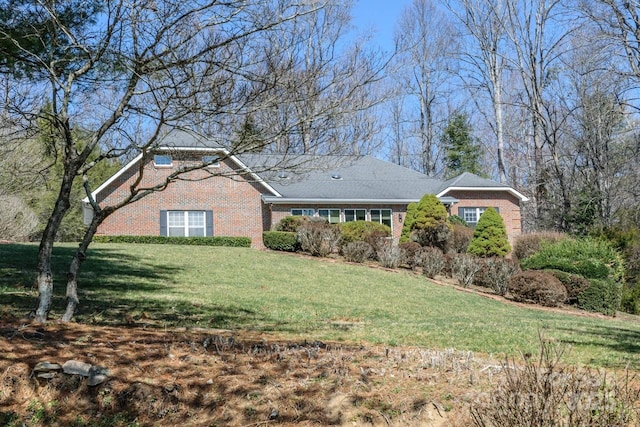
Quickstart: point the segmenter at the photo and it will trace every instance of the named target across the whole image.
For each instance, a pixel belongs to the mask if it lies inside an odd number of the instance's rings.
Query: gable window
[[[312,209],[307,209],[301,208],[299,209],[291,209],[290,214],[293,216],[314,216],[316,210]]]
[[[201,236],[213,236],[213,228],[212,211],[183,211],[161,211],[160,220],[160,234],[164,236],[194,237]]]
[[[172,166],[172,157],[169,155],[165,155],[158,154],[154,155],[154,165],[157,166],[164,167],[168,167]]]
[[[472,226],[475,226],[479,220],[479,219],[482,214],[488,207],[458,207],[459,216],[468,224]],[[495,210],[499,212],[498,208],[494,208]]]
[[[371,209],[370,211],[371,221],[383,224],[392,227],[392,211],[389,209]]]
[[[207,166],[207,167],[214,168],[216,168],[220,166],[220,162],[218,156],[207,155],[202,157],[202,162],[208,165]]]
[[[333,224],[335,223],[339,223],[340,221],[340,210],[338,209],[318,209],[318,216],[325,218],[328,222]]]
[[[345,222],[357,221],[362,220],[362,221],[366,220],[366,210],[364,209],[344,209]]]

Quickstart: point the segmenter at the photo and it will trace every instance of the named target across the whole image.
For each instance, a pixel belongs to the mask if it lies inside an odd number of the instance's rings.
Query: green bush
[[[507,255],[511,249],[508,239],[505,225],[503,219],[494,208],[489,207],[482,213],[477,224],[471,241],[466,252],[481,257],[492,257],[496,256],[503,257]]]
[[[589,287],[578,296],[578,307],[585,310],[596,312],[611,316],[615,315],[616,311],[620,308],[622,296],[622,287],[623,285],[612,280],[607,280],[591,279]]]
[[[634,286],[629,286],[627,285],[623,286],[621,303],[620,310],[621,310],[627,313],[636,315],[640,314],[640,285],[636,285]]]
[[[465,227],[469,227],[468,223],[461,217],[457,215],[450,215],[448,218],[449,223],[453,225],[460,225]]]
[[[434,194],[428,194],[423,196],[417,206],[414,220],[411,229],[411,239],[424,246],[436,247],[445,251],[452,232],[452,226],[448,220],[448,214],[446,208],[438,199]]]
[[[537,232],[533,233],[522,234],[516,238],[513,249],[513,255],[517,260],[522,260],[532,255],[540,250],[543,244],[554,243],[569,237],[565,234],[553,232]]]
[[[281,251],[294,252],[298,250],[300,246],[297,239],[297,233],[286,231],[268,231],[263,233],[263,242],[266,247],[273,250]]]
[[[413,202],[408,204],[406,212],[400,239],[399,238],[399,243],[405,243],[411,241],[411,231],[415,220],[416,212],[417,214],[418,203]]]
[[[251,247],[251,239],[247,237],[209,236],[211,237],[184,237],[162,236],[135,236],[125,235],[109,236],[102,235],[98,236],[94,236],[93,241],[99,243],[128,243],[151,244],[193,245],[206,246],[244,247]]]
[[[622,256],[606,242],[592,239],[571,239],[567,238],[551,244],[543,244],[540,250],[527,258],[521,261],[522,269],[546,270],[551,269],[563,271],[567,273],[577,274],[589,279],[604,279],[609,278],[617,282],[622,282],[624,275],[624,266]]]
[[[543,270],[543,271],[552,275],[558,279],[565,287],[567,291],[567,303],[572,304],[576,304],[579,295],[591,285],[590,281],[578,274],[573,274],[558,270]]]
[[[292,232],[297,232],[298,228],[309,221],[309,216],[287,216],[282,218],[279,223],[275,227],[275,231]]]
[[[371,235],[377,232],[383,233],[387,237],[391,235],[391,230],[389,226],[375,222],[359,220],[360,221],[354,221],[342,223],[339,224],[341,235],[341,245],[353,242],[366,242]]]

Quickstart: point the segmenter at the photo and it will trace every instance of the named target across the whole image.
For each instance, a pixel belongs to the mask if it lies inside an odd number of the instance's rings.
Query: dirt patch
[[[140,327],[99,327],[75,324],[23,325],[14,320],[0,323],[0,425],[123,426],[128,425],[207,426],[290,425],[457,426],[468,425],[468,406],[491,374],[491,364],[467,352],[440,351],[411,347],[391,348],[302,341],[294,342],[256,333],[200,330],[151,330]],[[58,374],[51,379],[37,379],[31,373],[37,362],[63,363],[68,360],[76,360],[106,368],[109,373],[108,381],[91,388],[83,377]]]

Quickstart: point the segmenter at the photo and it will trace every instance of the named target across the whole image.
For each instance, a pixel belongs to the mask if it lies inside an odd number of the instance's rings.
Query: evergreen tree
[[[444,205],[438,199],[434,194],[427,194],[421,198],[416,208],[415,217],[411,229],[412,238],[423,246],[430,246],[439,248],[445,250],[448,241],[452,231],[452,226],[448,220],[448,213]]]
[[[495,256],[504,257],[511,249],[508,239],[505,225],[503,219],[495,209],[490,207],[481,215],[474,232],[473,238],[469,245],[467,252],[481,257],[491,257]]]
[[[405,243],[411,241],[411,232],[415,219],[418,203],[413,202],[408,204],[402,231],[401,236],[399,240],[400,243]]]
[[[480,175],[484,175],[480,163],[480,159],[482,152],[477,140],[473,135],[473,130],[466,113],[455,113],[449,120],[445,128],[441,137],[441,141],[445,151],[446,178],[450,178],[458,175],[464,172],[468,172]]]

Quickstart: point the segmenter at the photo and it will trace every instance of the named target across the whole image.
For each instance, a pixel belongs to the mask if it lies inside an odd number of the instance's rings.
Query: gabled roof
[[[441,197],[444,196],[451,191],[479,190],[486,191],[505,191],[511,193],[523,202],[528,201],[528,198],[513,188],[504,184],[489,179],[483,178],[470,172],[465,172],[458,176],[443,182],[441,189],[435,196]]]
[[[227,149],[191,132],[180,130],[175,130],[166,134],[160,141],[155,149],[159,151],[192,151],[217,153],[230,159],[246,177],[263,185],[268,192],[262,196],[263,202],[276,204],[293,203],[303,204],[308,203],[376,203],[405,204],[417,201],[425,194],[434,194],[445,203],[454,203],[458,200],[446,195],[452,190],[506,191],[525,201],[529,199],[512,188],[491,180],[467,173],[446,181],[435,179],[413,170],[369,156],[334,156],[255,154],[232,155]],[[141,153],[93,192],[93,197],[143,158]]]

